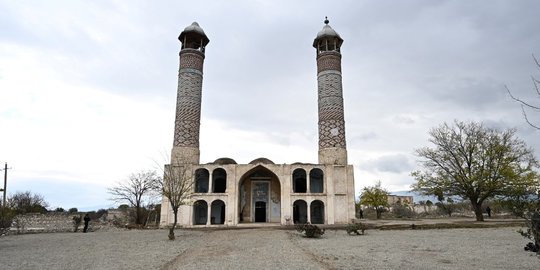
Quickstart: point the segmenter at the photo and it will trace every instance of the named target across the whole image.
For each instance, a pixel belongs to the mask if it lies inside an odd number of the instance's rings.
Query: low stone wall
[[[73,217],[80,215],[78,214],[61,213],[55,212],[51,212],[43,214],[37,213],[33,213],[17,215],[13,220],[11,228],[9,233],[30,233],[53,232],[74,232]]]

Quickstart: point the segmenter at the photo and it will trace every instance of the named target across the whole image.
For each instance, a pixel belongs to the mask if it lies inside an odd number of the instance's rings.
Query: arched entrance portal
[[[244,174],[239,183],[239,190],[238,194],[240,194],[238,202],[239,212],[239,223],[264,222],[270,222],[277,223],[281,222],[281,188],[279,179],[275,174],[264,166],[261,165],[256,167]]]

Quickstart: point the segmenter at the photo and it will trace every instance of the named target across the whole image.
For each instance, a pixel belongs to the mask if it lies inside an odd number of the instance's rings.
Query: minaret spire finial
[[[327,26],[329,23],[329,21],[327,16],[325,16],[325,21],[324,22]]]

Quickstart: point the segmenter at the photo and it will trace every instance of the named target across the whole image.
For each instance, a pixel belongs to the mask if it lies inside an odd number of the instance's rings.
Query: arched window
[[[324,204],[323,202],[319,200],[314,200],[316,201],[311,202],[310,208],[311,224],[324,224]]]
[[[324,174],[322,170],[317,168],[310,170],[310,192],[313,193],[323,193],[324,191]]]
[[[206,201],[202,200],[197,200],[193,205],[193,224],[196,225],[206,225],[207,221],[208,209],[208,205]]]
[[[303,169],[298,168],[293,171],[292,179],[293,181],[293,192],[296,193],[306,193],[307,191],[306,175],[306,171]]]
[[[212,202],[211,207],[211,224],[224,224],[225,220],[225,203],[221,200],[216,200]]]
[[[226,191],[227,175],[225,170],[221,168],[218,168],[213,171],[212,176],[212,181],[213,191],[211,192],[218,193],[223,193]]]
[[[293,204],[293,220],[294,224],[303,224],[307,223],[307,203],[303,200],[296,200]]]
[[[198,193],[207,193],[209,188],[209,171],[203,168],[200,168],[195,171],[195,192]]]

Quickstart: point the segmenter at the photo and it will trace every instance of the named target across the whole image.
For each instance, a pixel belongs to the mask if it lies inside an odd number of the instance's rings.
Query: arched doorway
[[[211,207],[211,224],[224,224],[225,220],[225,203],[221,200],[216,200],[212,202]]]
[[[324,224],[324,204],[321,200],[316,200],[310,203],[310,210],[311,224]]]
[[[193,205],[193,225],[206,225],[207,221],[208,209],[208,205],[206,201],[202,200],[197,200]]]
[[[262,165],[260,165],[245,173],[241,178],[239,184],[238,212],[239,214],[238,219],[240,223],[261,222],[272,222],[277,223],[281,222],[281,186],[277,175],[267,168]]]
[[[293,204],[293,220],[294,224],[303,224],[307,223],[307,203],[303,200],[296,200]]]

